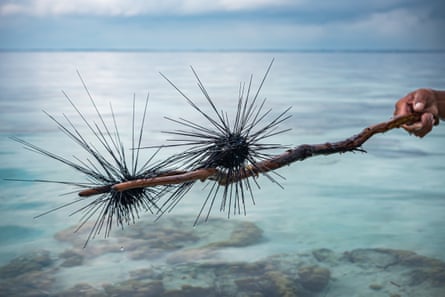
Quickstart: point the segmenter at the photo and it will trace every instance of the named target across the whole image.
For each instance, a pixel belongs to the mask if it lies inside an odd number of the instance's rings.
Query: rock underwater
[[[35,297],[40,296],[106,297],[111,296],[152,296],[163,297],[186,296],[200,297],[222,296],[241,297],[254,296],[258,297],[293,296],[303,297],[378,296],[430,297],[445,296],[445,263],[440,260],[419,255],[411,251],[390,249],[366,248],[342,252],[334,251],[324,247],[311,250],[272,255],[258,259],[249,256],[250,252],[267,241],[261,228],[252,222],[236,220],[212,219],[194,229],[189,219],[178,216],[156,222],[141,222],[122,231],[114,232],[109,239],[94,239],[83,249],[86,230],[73,234],[73,227],[59,232],[55,236],[66,248],[64,252],[38,251],[15,258],[0,268],[0,292],[5,296]],[[241,255],[234,260],[228,256],[233,254]]]

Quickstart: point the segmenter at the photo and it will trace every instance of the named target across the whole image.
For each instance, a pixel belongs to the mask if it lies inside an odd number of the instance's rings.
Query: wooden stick
[[[244,168],[236,175],[236,179],[228,179],[222,172],[215,168],[207,168],[190,171],[174,171],[162,174],[152,178],[141,179],[123,182],[118,184],[95,187],[79,192],[79,196],[85,197],[95,195],[106,193],[112,191],[118,191],[120,192],[136,188],[151,187],[162,185],[167,185],[180,184],[199,180],[203,181],[211,178],[223,186],[249,177],[256,176],[262,173],[274,170],[297,161],[302,161],[310,157],[321,155],[327,155],[337,153],[342,153],[352,151],[365,151],[360,148],[369,138],[378,133],[383,133],[395,128],[399,128],[402,124],[408,124],[420,120],[421,114],[416,113],[403,116],[396,117],[386,122],[384,122],[365,128],[358,134],[344,140],[337,142],[311,145],[307,144],[300,145],[281,154],[274,156],[269,159],[263,161],[248,165]]]
[[[231,180],[229,181],[221,179],[219,180],[220,184],[228,184],[244,178],[259,174],[259,173],[271,171],[292,163],[296,161],[302,161],[307,158],[319,155],[327,155],[335,153],[342,153],[350,151],[365,151],[359,148],[370,138],[377,133],[383,133],[395,128],[399,128],[401,125],[414,122],[420,119],[420,114],[411,114],[405,116],[397,117],[385,122],[380,123],[363,129],[360,133],[349,138],[338,142],[311,145],[305,144],[301,145],[289,150],[282,154],[273,157],[264,161],[246,166],[246,170],[244,170],[237,175],[237,180]]]
[[[218,170],[214,168],[206,168],[192,171],[165,176],[129,181],[113,185],[111,190],[122,192],[131,189],[146,187],[150,187],[162,185],[167,185],[180,184],[192,181],[202,180],[203,181],[214,175],[218,173]]]

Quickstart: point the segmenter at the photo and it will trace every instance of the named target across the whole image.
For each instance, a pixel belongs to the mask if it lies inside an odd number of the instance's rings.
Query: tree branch
[[[116,191],[121,192],[136,188],[151,187],[162,185],[166,185],[181,184],[199,180],[203,181],[209,179],[214,180],[222,185],[227,185],[249,177],[256,176],[262,173],[274,170],[297,161],[302,161],[310,157],[321,155],[325,155],[355,151],[365,151],[360,148],[369,138],[378,133],[383,133],[395,128],[399,128],[402,124],[408,124],[419,120],[421,115],[416,113],[403,116],[395,117],[388,121],[384,122],[365,128],[358,134],[344,140],[337,142],[311,145],[307,144],[300,145],[281,154],[274,156],[269,159],[246,166],[240,170],[235,179],[228,180],[226,176],[219,170],[215,168],[206,168],[189,171],[173,171],[161,174],[151,178],[128,181],[116,184],[90,188],[79,192],[79,196],[85,197]]]

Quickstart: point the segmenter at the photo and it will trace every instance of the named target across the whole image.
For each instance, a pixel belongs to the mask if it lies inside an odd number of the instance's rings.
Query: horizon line
[[[169,48],[163,49],[137,48],[9,48],[0,48],[0,52],[210,52],[249,52],[256,53],[267,52],[312,53],[440,53],[445,52],[445,49],[383,49],[331,49],[327,48],[315,49],[282,49],[278,48],[264,49],[219,49],[173,49]]]

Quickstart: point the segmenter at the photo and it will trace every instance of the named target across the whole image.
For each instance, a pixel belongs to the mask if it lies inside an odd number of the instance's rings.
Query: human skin
[[[439,125],[439,119],[445,120],[445,91],[422,88],[411,92],[397,101],[395,108],[394,115],[399,116],[415,113],[422,113],[420,121],[402,126],[406,131],[419,137],[423,137],[431,131],[434,125]]]

